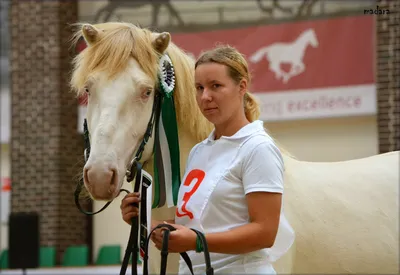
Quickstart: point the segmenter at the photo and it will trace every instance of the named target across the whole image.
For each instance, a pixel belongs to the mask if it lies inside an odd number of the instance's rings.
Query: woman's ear
[[[247,80],[243,78],[240,82],[239,84],[240,94],[242,96],[244,96],[248,89]]]

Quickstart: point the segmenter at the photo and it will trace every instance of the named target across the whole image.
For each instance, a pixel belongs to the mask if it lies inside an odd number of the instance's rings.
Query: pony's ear
[[[153,34],[153,41],[152,43],[155,50],[161,54],[166,50],[171,40],[171,36],[170,33],[166,32],[162,32],[162,33]]]
[[[95,26],[88,24],[86,24],[82,26],[82,30],[83,36],[85,40],[88,45],[89,46],[97,42],[101,34],[101,30],[97,29]]]

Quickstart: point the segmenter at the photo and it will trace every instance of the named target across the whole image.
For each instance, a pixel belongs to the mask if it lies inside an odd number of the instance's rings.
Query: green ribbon
[[[168,94],[170,96],[166,96],[162,105],[161,115],[162,115],[163,124],[168,142],[170,157],[172,177],[171,179],[172,189],[173,202],[176,207],[177,201],[180,184],[180,155],[178,134],[178,130],[176,116],[175,107],[172,95]]]
[[[160,91],[162,96],[160,104],[161,105],[160,116],[157,118],[155,130],[154,161],[154,194],[152,208],[162,207],[167,200],[169,207],[177,205],[178,193],[181,182],[180,175],[180,154],[179,145],[178,130],[175,107],[173,96],[174,89],[167,90],[162,83],[163,79],[160,79]],[[168,149],[169,157],[163,154],[162,152],[166,152]],[[163,129],[164,133],[160,133],[160,128]],[[162,127],[160,127],[160,122],[162,122]],[[171,168],[169,172],[167,167]]]
[[[161,155],[160,154],[159,133],[159,118],[156,118],[155,136],[154,153],[154,162],[153,166],[154,172],[154,189],[153,200],[152,209],[157,208],[159,204],[160,196],[160,183],[158,169],[158,163],[160,160]]]

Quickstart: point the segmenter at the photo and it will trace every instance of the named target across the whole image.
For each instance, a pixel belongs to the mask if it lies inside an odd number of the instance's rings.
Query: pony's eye
[[[85,87],[84,90],[87,94],[90,94],[89,89],[90,88]]]
[[[145,89],[142,93],[142,97],[144,98],[148,98],[151,94],[152,93],[152,89],[150,88]]]

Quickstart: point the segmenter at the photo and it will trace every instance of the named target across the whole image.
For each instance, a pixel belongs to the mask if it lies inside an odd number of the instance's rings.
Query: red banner
[[[192,33],[172,33],[172,41],[197,57],[204,50],[212,48],[218,43],[224,43],[234,46],[246,56],[253,76],[252,92],[264,92],[303,89],[308,89],[367,84],[374,84],[374,16],[353,16],[331,19],[306,21],[273,25],[250,27],[234,29]]]

